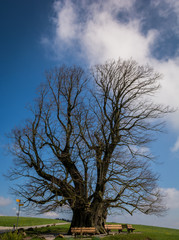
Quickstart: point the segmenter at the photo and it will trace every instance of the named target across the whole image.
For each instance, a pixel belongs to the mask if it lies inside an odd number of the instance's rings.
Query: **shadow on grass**
[[[25,231],[28,237],[29,236],[34,237],[34,239],[32,240],[41,240],[40,236],[42,235],[51,234],[55,236],[60,235],[58,234],[66,235],[65,237],[66,240],[74,240],[83,239],[100,240],[100,239],[105,240],[175,240],[179,239],[179,230],[175,229],[162,228],[156,227],[137,225],[134,226],[136,230],[135,231],[134,233],[127,234],[127,232],[125,233],[116,234],[112,235],[112,234],[104,236],[83,236],[78,236],[77,238],[73,238],[67,235],[68,230],[70,226],[70,224],[65,224],[67,225],[61,225],[31,229]]]
[[[26,234],[30,235],[31,234],[38,234],[36,235],[41,234],[61,234],[59,233],[63,234],[67,234],[68,230],[70,226],[69,224],[65,224],[67,225],[52,226],[48,227],[34,228],[30,228],[26,230],[25,229]]]

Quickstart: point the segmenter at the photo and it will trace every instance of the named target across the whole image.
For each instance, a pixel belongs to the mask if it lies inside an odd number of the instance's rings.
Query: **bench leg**
[[[110,231],[111,230],[106,230],[106,231],[109,236]]]

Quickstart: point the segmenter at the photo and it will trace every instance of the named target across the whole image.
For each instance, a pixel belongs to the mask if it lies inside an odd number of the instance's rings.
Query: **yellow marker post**
[[[21,200],[20,199],[16,199],[16,202],[19,203],[18,206],[17,219],[16,230],[18,227],[18,223],[20,212],[20,206],[24,206],[24,204],[19,202],[21,202]]]

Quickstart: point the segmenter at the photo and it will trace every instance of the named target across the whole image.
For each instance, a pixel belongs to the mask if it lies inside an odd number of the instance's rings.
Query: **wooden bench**
[[[79,235],[89,234],[93,234],[97,233],[96,228],[94,227],[72,227],[71,230],[72,235],[76,235],[74,236]]]
[[[128,223],[126,227],[128,232],[128,233],[132,232],[136,229],[132,227],[133,226],[129,224]]]
[[[108,233],[112,230],[118,230],[119,233],[122,232],[122,225],[120,224],[116,225],[118,224],[114,225],[105,225],[105,229],[108,234],[110,234]]]

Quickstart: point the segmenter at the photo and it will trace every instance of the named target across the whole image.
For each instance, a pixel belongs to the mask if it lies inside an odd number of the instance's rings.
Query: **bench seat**
[[[133,228],[131,224],[127,224],[127,229],[128,233],[132,232],[136,229],[134,228]]]

